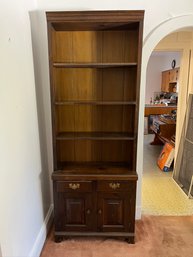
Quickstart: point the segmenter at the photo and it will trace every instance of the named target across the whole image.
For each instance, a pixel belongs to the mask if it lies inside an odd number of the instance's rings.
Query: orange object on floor
[[[170,170],[171,165],[174,159],[174,148],[171,144],[167,143],[166,142],[162,150],[158,159],[157,163],[160,169],[166,172]]]

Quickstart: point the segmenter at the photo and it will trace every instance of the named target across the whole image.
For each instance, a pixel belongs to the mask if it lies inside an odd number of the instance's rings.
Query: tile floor
[[[160,153],[163,146],[153,146],[149,144],[153,139],[153,135],[149,134],[144,136],[144,170],[142,184],[142,214],[149,215],[175,215],[179,216],[188,215],[193,215],[193,199],[188,199],[187,197],[172,178],[172,172],[164,172],[160,170],[156,163],[158,157]]]

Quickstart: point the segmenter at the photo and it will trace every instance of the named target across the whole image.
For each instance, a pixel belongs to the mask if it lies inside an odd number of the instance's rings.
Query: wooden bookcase
[[[143,11],[83,11],[81,12],[47,12],[50,70],[53,142],[54,166],[54,171],[52,176],[54,187],[55,238],[57,242],[65,236],[77,236],[81,235],[90,236],[119,236],[127,238],[129,242],[134,242],[135,206],[137,176],[136,171],[136,159],[138,124],[139,87],[140,77],[143,19]]]

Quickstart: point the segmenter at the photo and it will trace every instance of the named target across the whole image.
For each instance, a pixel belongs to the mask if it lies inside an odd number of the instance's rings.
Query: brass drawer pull
[[[79,187],[80,189],[80,184],[79,183],[75,184],[70,183],[69,185],[69,189],[70,188],[74,190],[78,189]]]
[[[115,190],[115,189],[120,188],[120,183],[109,183],[109,187]]]

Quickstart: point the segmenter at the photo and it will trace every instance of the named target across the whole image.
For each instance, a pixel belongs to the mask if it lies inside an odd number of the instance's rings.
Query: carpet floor
[[[54,243],[53,228],[48,236],[41,254],[41,257],[193,257],[193,216],[152,216],[143,216],[142,219],[136,222],[136,243],[132,245],[127,243],[122,240],[105,238],[74,238],[63,241],[60,243]]]

